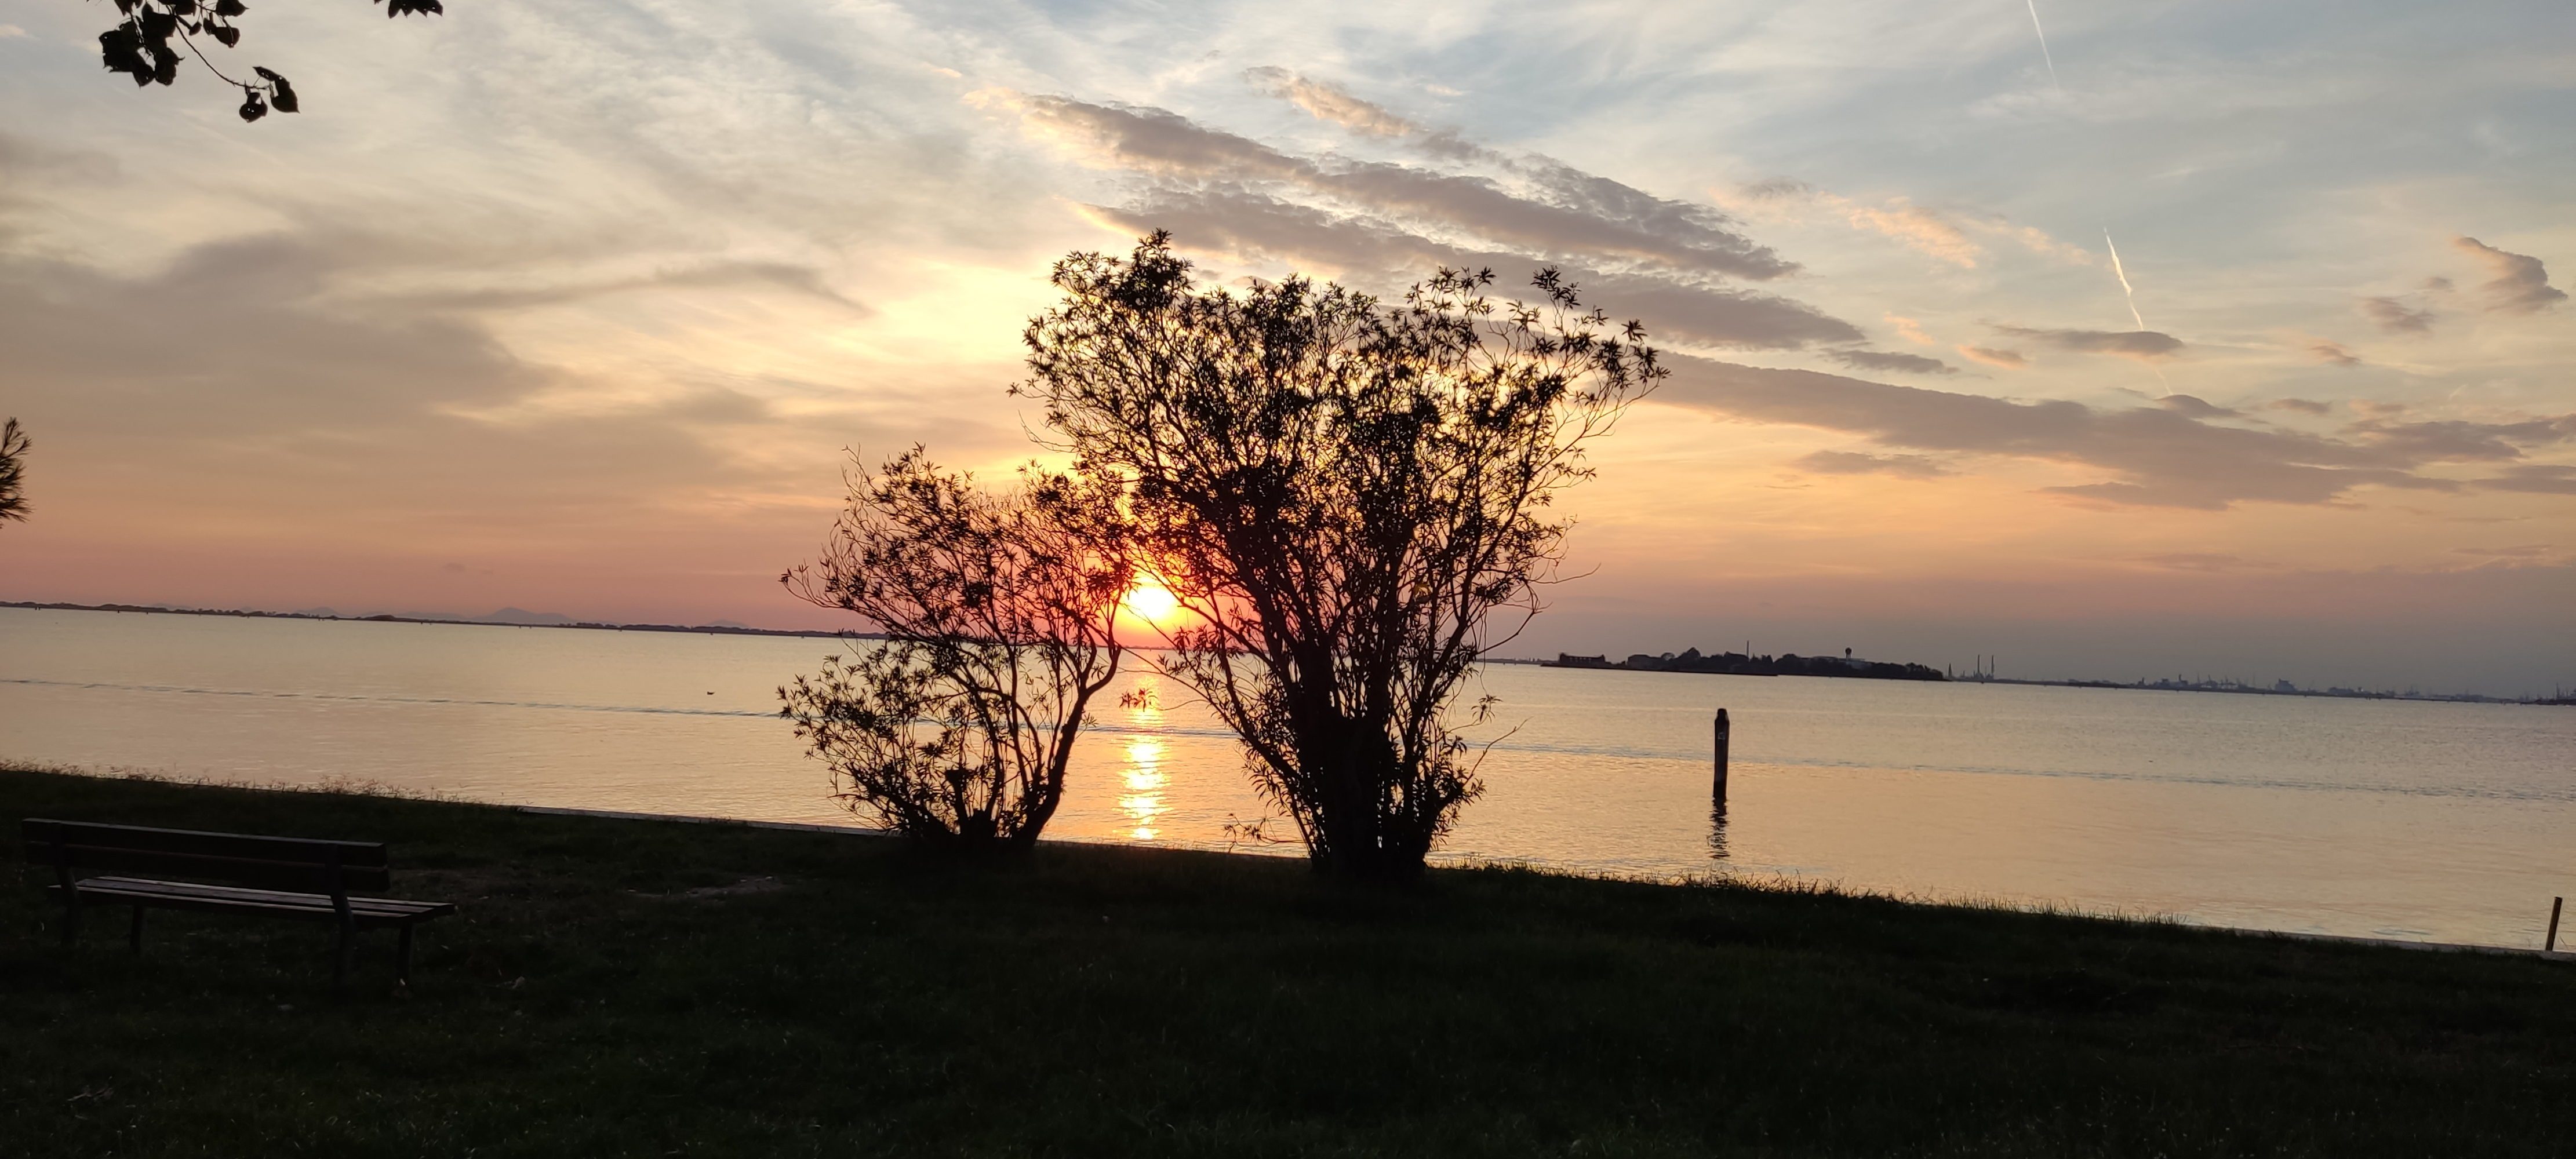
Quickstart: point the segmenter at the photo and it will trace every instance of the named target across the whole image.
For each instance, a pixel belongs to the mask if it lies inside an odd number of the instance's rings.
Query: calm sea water
[[[2536,947],[2553,895],[2576,894],[2576,710],[2538,707],[1561,670],[1492,665],[1477,688],[1502,700],[1483,769],[1489,792],[1469,807],[1442,854],[1654,876],[1734,872],[1807,878],[1911,895],[2060,905],[2269,929]],[[828,778],[776,716],[776,687],[840,645],[815,639],[0,609],[0,758],[265,784],[354,779],[495,802],[853,824],[828,797]],[[1158,710],[1102,705],[1103,727],[1086,736],[1052,837],[1226,848],[1228,823],[1267,816],[1231,739],[1167,685]],[[1723,705],[1734,721],[1732,794],[1722,826],[1709,809],[1710,714]]]

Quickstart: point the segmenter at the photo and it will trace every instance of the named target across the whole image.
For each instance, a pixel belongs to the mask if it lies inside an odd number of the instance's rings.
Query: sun
[[[1141,583],[1129,591],[1123,601],[1125,608],[1136,617],[1149,623],[1160,625],[1172,617],[1179,609],[1179,601],[1169,590],[1159,584]]]

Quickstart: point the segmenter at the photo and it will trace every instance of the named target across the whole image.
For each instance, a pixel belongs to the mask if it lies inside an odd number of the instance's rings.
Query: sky
[[[853,453],[873,463],[912,445],[992,479],[1031,456],[1036,415],[1007,393],[1052,261],[1166,227],[1215,285],[1298,272],[1391,296],[1444,264],[1493,268],[1508,285],[1554,265],[1611,315],[1644,321],[1675,373],[1591,452],[1599,474],[1560,503],[1577,522],[1549,608],[1498,654],[1839,651],[2036,678],[2207,677],[2518,696],[2576,682],[2576,101],[2576,9],[2559,0],[2453,3],[2065,2],[1046,4],[452,0],[444,16],[391,21],[358,0],[255,4],[223,66],[264,65],[293,79],[304,111],[243,125],[227,92],[192,61],[173,87],[138,90],[97,63],[102,3],[0,0],[0,408],[30,429],[29,522],[0,529],[0,599],[477,614],[508,606],[608,621],[850,627],[780,591],[778,573],[816,555]]]

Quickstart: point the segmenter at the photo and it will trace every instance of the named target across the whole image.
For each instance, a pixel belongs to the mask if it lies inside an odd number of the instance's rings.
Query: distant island
[[[1694,647],[1682,653],[1633,654],[1622,661],[1612,661],[1606,656],[1580,656],[1560,653],[1556,661],[1540,661],[1543,667],[1769,676],[1803,676],[1927,681],[1947,681],[1944,672],[1921,664],[1882,662],[1853,658],[1847,648],[1844,656],[1754,655],[1739,653],[1704,654]]]
[[[2245,695],[2576,706],[2576,698],[2563,689],[2548,697],[2494,697],[2471,693],[2446,694],[2339,687],[2308,690],[2283,679],[2267,685],[2228,679],[2189,679],[2181,677],[2130,682],[2079,679],[2057,680],[2008,679],[1995,676],[1990,658],[1982,656],[1971,674],[1951,673],[1914,663],[1877,662],[1845,656],[1753,655],[1735,652],[1705,655],[1695,648],[1681,653],[1635,654],[1614,662],[1607,655],[1585,656],[1561,653],[1553,660],[1486,660],[1490,663],[1511,663],[1556,668],[1764,676],[1803,676],[1975,683],[1984,684],[2240,694]]]

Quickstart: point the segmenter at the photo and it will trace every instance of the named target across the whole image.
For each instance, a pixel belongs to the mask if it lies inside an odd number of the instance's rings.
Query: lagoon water
[[[2543,707],[1566,670],[1493,664],[1469,692],[1501,698],[1482,771],[1489,791],[1469,807],[1441,855],[1660,877],[1726,872],[1804,878],[1908,895],[2057,905],[2262,929],[2537,947],[2553,896],[2576,891],[2576,710]],[[829,779],[776,715],[776,687],[842,645],[827,639],[0,609],[0,759],[251,783],[363,782],[495,802],[856,825],[829,797]],[[1230,738],[1166,684],[1159,708],[1126,709],[1105,695],[1050,837],[1226,849],[1229,823],[1267,816]],[[1708,802],[1711,713],[1723,705],[1734,720],[1732,798],[1721,826]]]

